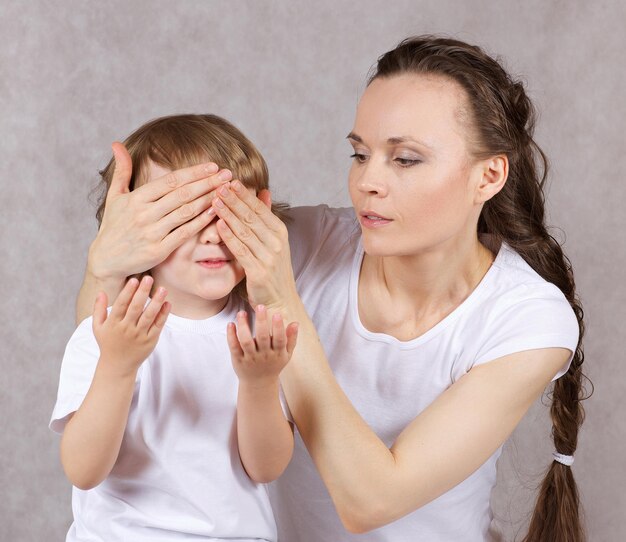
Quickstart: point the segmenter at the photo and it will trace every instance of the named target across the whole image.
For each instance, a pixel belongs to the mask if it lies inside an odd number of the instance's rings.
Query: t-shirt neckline
[[[358,291],[359,277],[364,255],[364,251],[361,238],[359,238],[354,257],[351,271],[349,289],[349,311],[357,333],[367,340],[393,344],[401,348],[412,348],[429,340],[440,333],[482,299],[489,290],[489,286],[496,278],[498,270],[510,249],[507,244],[503,241],[490,267],[481,280],[467,298],[449,314],[423,334],[407,341],[403,341],[387,334],[368,330],[361,321],[358,311]]]
[[[236,295],[231,294],[222,310],[218,313],[205,319],[191,319],[173,314],[169,314],[165,327],[175,330],[199,333],[204,333],[217,331],[226,332],[226,327],[229,322],[234,321],[237,311],[242,309],[242,303]]]

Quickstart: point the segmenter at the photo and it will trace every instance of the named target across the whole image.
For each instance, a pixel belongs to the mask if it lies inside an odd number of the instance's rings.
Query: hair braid
[[[548,170],[548,163],[544,153],[533,139],[536,113],[522,83],[511,78],[498,62],[476,47],[457,40],[428,36],[405,39],[394,49],[381,57],[369,81],[379,77],[388,77],[408,72],[440,75],[451,79],[460,84],[467,94],[469,105],[468,125],[474,154],[480,158],[505,153],[509,161],[509,176],[502,190],[484,205],[478,224],[478,233],[488,233],[499,241],[505,241],[539,274],[562,291],[575,313],[579,327],[579,340],[569,370],[553,384],[551,412],[555,450],[562,454],[573,455],[577,446],[579,428],[584,418],[584,411],[581,402],[584,398],[582,365],[584,360],[582,341],[584,332],[583,309],[577,296],[571,264],[558,241],[550,234],[545,224],[545,201],[543,189]],[[571,468],[553,461],[545,476],[524,542],[584,542],[585,536],[580,516],[580,506],[578,492]]]

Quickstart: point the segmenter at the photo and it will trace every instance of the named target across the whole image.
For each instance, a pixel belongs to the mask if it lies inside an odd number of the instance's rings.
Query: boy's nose
[[[200,231],[199,236],[199,241],[204,244],[221,244],[222,240],[218,232],[217,227],[217,220],[214,220],[202,230]]]

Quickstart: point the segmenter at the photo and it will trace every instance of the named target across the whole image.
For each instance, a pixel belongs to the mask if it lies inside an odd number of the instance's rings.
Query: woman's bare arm
[[[391,522],[426,504],[464,480],[489,458],[511,433],[530,406],[566,361],[571,352],[559,348],[541,349],[513,354],[475,368],[453,385],[405,428],[390,449],[385,445],[358,414],[335,380],[312,322],[295,290],[284,226],[259,201],[242,191],[233,182],[233,190],[219,189],[218,196],[227,206],[215,209],[220,217],[218,224],[222,238],[246,270],[249,295],[283,314],[286,320],[300,322],[298,342],[290,363],[281,374],[281,380],[292,414],[304,441],[327,487],[344,525],[352,532],[364,532]]]

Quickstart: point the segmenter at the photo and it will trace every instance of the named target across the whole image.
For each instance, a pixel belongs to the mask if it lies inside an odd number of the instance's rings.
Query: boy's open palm
[[[249,326],[247,313],[242,311],[237,314],[237,324],[229,323],[227,330],[227,338],[234,369],[240,381],[261,385],[276,381],[280,373],[290,359],[296,344],[298,323],[291,323],[285,328],[281,314],[275,314],[269,322],[266,307],[259,305],[256,309],[255,331],[257,337],[253,337]]]
[[[170,304],[164,300],[168,292],[160,287],[146,306],[153,281],[152,277],[145,276],[140,283],[135,277],[129,280],[116,299],[109,314],[107,316],[107,296],[103,291],[97,296],[93,313],[93,331],[100,349],[100,363],[106,363],[109,369],[124,375],[133,374],[155,347],[170,310]]]

